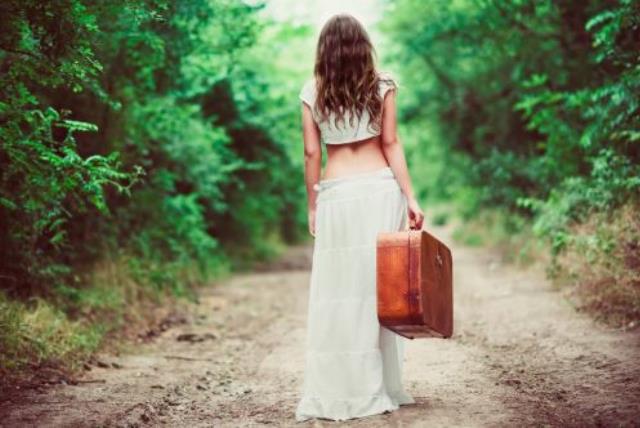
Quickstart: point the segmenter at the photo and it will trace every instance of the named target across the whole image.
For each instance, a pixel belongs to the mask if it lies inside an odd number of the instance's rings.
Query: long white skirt
[[[405,338],[381,326],[377,318],[376,281],[376,239],[378,231],[397,231],[407,227],[407,201],[390,168],[386,167],[375,171],[320,181],[316,186],[318,193],[316,201],[316,229],[309,291],[304,381],[302,395],[295,412],[296,421],[302,421],[312,418],[343,420],[377,414],[398,409],[399,405],[413,403],[414,399],[403,390],[401,373]]]

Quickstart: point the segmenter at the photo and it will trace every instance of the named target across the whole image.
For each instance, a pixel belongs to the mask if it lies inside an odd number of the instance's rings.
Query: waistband
[[[335,186],[341,184],[355,182],[361,182],[368,179],[391,178],[395,178],[392,169],[388,166],[383,168],[369,172],[353,174],[346,176],[321,180],[313,186],[314,190],[321,192],[327,189]]]

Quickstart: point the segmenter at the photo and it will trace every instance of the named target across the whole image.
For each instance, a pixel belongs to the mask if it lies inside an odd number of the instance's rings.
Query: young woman
[[[397,85],[390,75],[376,71],[373,57],[375,53],[366,31],[356,19],[349,15],[336,15],[325,24],[319,37],[313,78],[306,81],[299,95],[302,102],[302,114],[309,231],[315,238],[314,243],[308,307],[304,386],[295,414],[297,422],[313,418],[344,420],[391,411],[415,401],[403,388],[401,378],[404,338],[381,326],[377,318],[375,265],[377,232],[414,228],[421,229],[424,215],[414,196],[402,146],[396,134],[396,113],[395,100]],[[328,160],[321,179],[321,142],[326,145]]]

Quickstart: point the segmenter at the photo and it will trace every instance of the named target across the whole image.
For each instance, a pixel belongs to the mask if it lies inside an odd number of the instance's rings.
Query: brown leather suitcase
[[[377,237],[376,273],[377,277],[377,311],[380,324],[397,333],[410,339],[428,337],[451,337],[453,328],[452,261],[450,248],[424,230],[404,230],[395,232],[380,232]]]

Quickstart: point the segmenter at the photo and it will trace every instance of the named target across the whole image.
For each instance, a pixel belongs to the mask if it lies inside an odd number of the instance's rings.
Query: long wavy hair
[[[350,112],[349,122],[352,127],[355,116],[360,120],[365,109],[369,112],[370,119],[369,124],[377,133],[381,126],[382,100],[378,90],[379,79],[374,62],[375,50],[365,29],[357,19],[347,14],[338,14],[329,19],[322,28],[318,39],[314,72],[316,83],[316,109],[320,121],[328,120],[330,114],[335,113],[335,127],[341,122],[345,125],[345,113]]]

